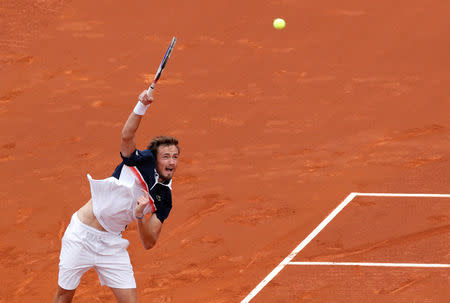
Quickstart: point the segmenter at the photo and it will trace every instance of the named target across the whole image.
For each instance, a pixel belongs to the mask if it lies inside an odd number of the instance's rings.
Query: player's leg
[[[138,302],[137,297],[137,292],[136,288],[125,289],[123,288],[111,288],[111,289],[114,294],[116,298],[118,303],[136,303]]]
[[[71,221],[65,232],[61,242],[61,247],[58,278],[58,288],[53,302],[71,302],[77,288],[84,273],[94,266],[95,256],[90,252],[89,245],[90,245],[85,232],[80,228],[80,224],[76,212],[72,217]]]
[[[75,293],[76,289],[72,290],[68,290],[64,289],[59,286],[58,287],[56,294],[54,298],[53,303],[68,303],[72,302],[73,297]]]
[[[103,245],[98,247],[98,254],[96,258],[96,263],[94,268],[98,275],[101,284],[110,287],[116,298],[119,303],[137,303],[137,297],[136,284],[130,258],[127,249],[129,244],[128,240],[124,239],[119,236],[112,237],[102,238],[101,243]]]

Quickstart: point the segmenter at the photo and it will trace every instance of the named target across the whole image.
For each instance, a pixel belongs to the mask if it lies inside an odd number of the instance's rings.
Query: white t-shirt
[[[119,179],[114,177],[98,180],[94,179],[88,174],[87,176],[90,184],[94,215],[105,230],[115,234],[119,234],[125,230],[126,225],[135,220],[135,209],[138,197],[143,196],[148,189],[144,187],[130,167],[124,165]],[[155,210],[153,208],[152,201],[144,208],[144,215]]]

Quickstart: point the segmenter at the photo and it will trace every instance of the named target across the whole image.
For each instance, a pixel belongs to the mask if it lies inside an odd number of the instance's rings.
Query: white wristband
[[[150,106],[148,105],[144,105],[142,102],[138,101],[133,111],[135,114],[143,116],[148,108]]]

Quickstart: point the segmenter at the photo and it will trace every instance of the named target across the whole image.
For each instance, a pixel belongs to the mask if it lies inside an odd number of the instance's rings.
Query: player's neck
[[[158,182],[166,185],[170,183],[171,179],[167,179],[160,176],[159,175]]]

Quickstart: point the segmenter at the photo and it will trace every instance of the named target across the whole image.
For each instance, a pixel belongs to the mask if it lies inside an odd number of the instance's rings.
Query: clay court
[[[143,149],[151,138],[162,134],[176,136],[181,143],[181,158],[173,183],[174,207],[156,246],[147,252],[141,247],[135,223],[123,234],[130,242],[129,251],[134,268],[140,302],[167,303],[224,302],[448,302],[450,273],[450,73],[450,5],[449,1],[285,0],[255,1],[123,1],[8,0],[0,2],[0,264],[0,302],[51,302],[57,286],[59,243],[72,214],[90,198],[87,172],[95,178],[108,178],[119,161],[120,129],[136,103],[138,94],[150,84],[172,35],[179,39],[155,92],[155,99],[137,134],[137,147]],[[113,293],[99,283],[95,271],[85,274],[73,302],[114,302]],[[282,16],[288,24],[282,31],[272,28],[272,20]]]

